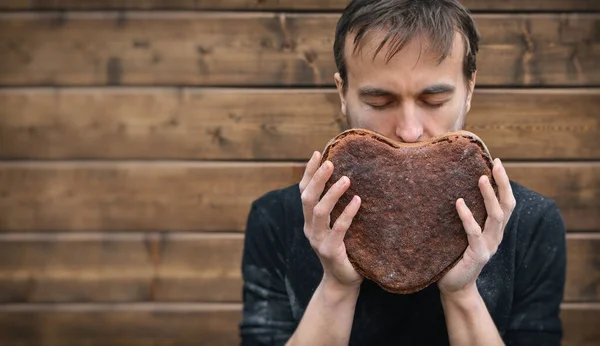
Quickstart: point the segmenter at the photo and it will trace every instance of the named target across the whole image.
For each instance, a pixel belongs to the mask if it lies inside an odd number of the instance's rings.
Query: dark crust
[[[451,137],[459,137],[466,138],[479,145],[483,152],[482,157],[489,162],[491,168],[493,165],[493,159],[488,149],[483,141],[476,135],[468,131],[463,130],[451,132],[430,139],[426,141],[414,143],[405,143],[394,141],[376,132],[366,129],[355,128],[346,130],[339,134],[328,142],[323,152],[321,164],[327,160],[329,155],[329,151],[335,147],[343,138],[350,136],[368,136],[373,139],[381,142],[395,148],[408,147],[421,147],[433,144],[451,141]]]
[[[478,150],[469,149],[473,157],[467,163],[473,162],[480,167],[478,171],[472,174],[478,174],[482,173],[488,175],[497,195],[497,187],[491,173],[493,165],[493,160],[487,148],[481,139],[473,133],[466,131],[458,131],[445,134],[423,142],[415,143],[403,143],[394,141],[375,132],[364,129],[351,129],[343,132],[334,138],[327,144],[323,153],[322,163],[328,160],[334,161],[342,155],[344,151],[350,149],[344,147],[349,145],[349,140],[357,140],[360,146],[371,146],[366,150],[377,151],[381,146],[384,153],[380,156],[395,156],[398,152],[389,153],[389,148],[404,150],[414,148],[417,150],[430,149],[435,147],[439,148],[433,150],[434,152],[440,148],[444,150],[452,146],[459,146],[461,150],[470,144],[476,144]],[[368,265],[361,262],[349,249],[348,254],[349,259],[358,273],[380,285],[384,289],[394,293],[405,294],[417,292],[437,281],[442,278],[445,274],[459,262],[468,244],[466,236],[461,224],[460,234],[455,230],[452,240],[445,242],[444,239],[436,239],[439,252],[449,252],[442,248],[449,243],[448,247],[454,246],[453,251],[456,256],[452,258],[446,253],[447,260],[443,262],[444,268],[434,275],[429,277],[425,280],[419,277],[420,283],[416,281],[408,285],[406,283],[398,284],[398,282],[383,282],[380,276],[373,274],[373,270],[366,270],[363,266]],[[349,193],[350,189],[340,200],[332,213],[332,223],[336,220],[345,206],[349,201],[351,197]],[[486,217],[485,206],[481,207],[482,203],[478,203],[474,208],[478,210],[472,210],[478,223],[482,224]],[[352,170],[352,168],[346,168],[347,172],[339,172],[335,174],[338,166],[334,163],[335,168],[333,174],[324,191],[324,194],[334,182],[342,175]],[[359,243],[365,243],[360,234],[356,235],[352,235],[353,227],[355,223],[360,223],[360,221],[356,221],[359,216],[358,214],[353,224],[347,234],[345,240],[348,249],[348,241],[352,242],[352,237],[360,237]],[[357,181],[369,181],[373,175],[364,171],[356,176]],[[382,199],[382,187],[377,185],[372,185],[374,195]],[[373,217],[368,222],[361,225],[368,231],[372,230],[368,227],[377,227],[377,222],[373,222]],[[378,243],[376,242],[375,246],[381,246],[394,241],[393,239],[386,238]],[[421,216],[421,219],[431,219],[428,214],[417,214],[413,213],[410,220],[417,219],[414,215]],[[411,233],[396,233],[400,236],[408,237]],[[415,259],[421,256],[421,259],[428,258],[424,255],[414,254]],[[373,265],[374,268],[385,268],[386,265]],[[380,259],[367,256],[372,262]],[[346,160],[346,164],[352,167],[353,163]],[[477,164],[477,160],[482,160],[482,164]],[[377,142],[385,145],[372,145]],[[402,154],[398,157],[403,158],[407,154]],[[390,216],[395,213],[395,211],[390,211]],[[411,243],[405,240],[405,243],[399,242],[402,244]],[[418,268],[412,272],[419,272]],[[366,200],[363,197],[363,206]],[[456,229],[456,221],[453,227]],[[410,251],[415,251],[420,249],[413,249]],[[423,161],[421,161],[420,165],[423,165]],[[385,250],[380,250],[385,254]],[[400,276],[399,280],[404,279]],[[458,172],[460,175],[464,172]],[[392,174],[387,176],[391,178]],[[351,186],[353,180],[351,177]],[[340,144],[342,148],[338,148]],[[481,158],[477,159],[477,155]],[[358,232],[362,231],[359,228]],[[362,237],[365,237],[363,232]],[[367,234],[366,238],[369,239]],[[381,223],[387,225],[386,223]]]

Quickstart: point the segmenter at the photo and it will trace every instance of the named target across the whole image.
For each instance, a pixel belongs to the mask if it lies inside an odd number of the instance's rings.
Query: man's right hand
[[[322,281],[316,289],[298,326],[286,345],[348,345],[358,296],[363,277],[355,271],[347,256],[344,241],[344,237],[361,204],[360,198],[355,196],[335,222],[330,229],[330,214],[341,196],[346,192],[350,185],[348,177],[343,177],[336,183],[323,195],[326,184],[333,172],[333,165],[329,160],[319,167],[322,155],[316,151],[308,163],[303,177],[299,185],[305,222],[304,227],[304,232],[314,250],[320,259],[324,272]]]
[[[323,192],[326,184],[330,178],[334,168],[330,161],[326,161],[319,167],[321,156],[320,152],[315,152],[308,163],[299,186],[301,195],[304,218],[304,232],[320,260],[324,270],[323,280],[333,286],[356,289],[363,282],[363,277],[357,273],[348,258],[344,241],[344,237],[360,207],[361,201],[359,197],[355,195],[330,229],[330,214],[341,196],[346,192],[350,185],[349,179],[345,176],[339,179],[327,192],[320,201],[319,199]]]

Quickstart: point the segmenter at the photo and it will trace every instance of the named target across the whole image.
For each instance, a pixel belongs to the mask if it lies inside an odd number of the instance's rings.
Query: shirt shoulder
[[[516,202],[516,205],[511,216],[507,228],[516,227],[520,234],[533,232],[538,229],[540,224],[546,216],[560,217],[560,212],[558,207],[554,200],[528,188],[518,183],[511,181],[511,185]]]
[[[283,246],[289,242],[290,234],[298,225],[302,226],[304,221],[303,216],[299,188],[298,184],[293,185],[269,191],[259,197],[252,202],[250,213],[250,218],[256,220],[247,226],[246,236],[258,237],[258,233],[270,233],[260,235],[261,238],[269,238],[276,241]]]
[[[554,200],[516,183],[510,182],[517,203],[504,234],[513,239],[508,243],[513,244],[515,257],[514,270],[514,286],[510,317],[505,338],[508,345],[521,345],[535,343],[540,344],[559,345],[562,328],[560,318],[560,305],[562,301],[565,283],[566,265],[566,234],[564,221]]]
[[[253,203],[253,207],[260,209],[263,214],[273,220],[282,223],[293,222],[297,222],[299,218],[302,219],[302,212],[299,187],[298,183],[287,187],[269,191],[256,199]]]
[[[286,258],[288,254],[291,227],[290,218],[294,218],[297,212],[289,206],[293,204],[294,196],[300,192],[295,192],[294,185],[284,188],[270,191],[257,198],[251,203],[245,231],[242,264],[245,280],[252,281],[259,277],[264,281],[267,276],[275,277],[282,282],[286,268]],[[281,292],[284,289],[280,287]]]
[[[514,211],[524,212],[528,215],[535,215],[543,213],[547,208],[556,207],[554,200],[528,188],[516,182],[511,181],[511,187],[517,203]]]
[[[564,256],[564,245],[566,234],[566,229],[565,224],[559,209],[554,200],[512,181],[511,184],[516,201],[516,206],[504,232],[512,232],[516,239],[516,265],[518,269],[524,265],[529,265],[531,261],[536,261],[538,257],[544,258],[557,255],[556,250],[559,256]],[[553,248],[554,251],[548,251]]]

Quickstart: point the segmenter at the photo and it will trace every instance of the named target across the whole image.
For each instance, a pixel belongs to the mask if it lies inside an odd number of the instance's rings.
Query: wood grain
[[[303,172],[303,163],[262,163],[124,162],[0,162],[0,230],[4,232],[38,231],[240,231],[244,229],[250,203],[264,193],[300,182]],[[584,163],[507,163],[506,167],[510,178],[542,194],[555,199],[563,214],[568,228],[573,231],[591,231],[600,229],[600,162]]]
[[[148,346],[179,345],[226,346],[239,344],[237,324],[241,319],[241,307],[237,304],[152,304],[143,303],[139,304],[67,304],[51,305],[41,304],[7,305],[0,306],[0,343],[4,346],[22,346],[29,345],[52,346],[81,345],[96,346]]]
[[[195,304],[191,303],[169,304],[145,304],[60,304],[56,305],[38,304],[20,304],[0,306],[0,342],[7,346],[40,345],[44,346],[73,345],[103,346],[108,345],[122,346],[193,345],[239,345],[238,324],[241,320],[241,307],[237,304]],[[597,323],[600,319],[600,304],[564,304],[561,315],[565,329],[562,346],[596,346],[600,336]]]
[[[198,163],[176,162],[150,163],[129,162],[65,163],[49,164],[32,162],[28,163],[7,163],[0,163],[0,227],[3,231],[45,230],[128,231],[198,231],[243,230],[250,204],[256,198],[269,190],[286,186],[300,180],[304,169],[299,164],[239,163]]]
[[[564,301],[581,302],[600,301],[600,233],[594,233],[592,234],[569,234],[567,242],[567,278],[564,296]]]
[[[82,89],[60,88],[7,88],[0,91],[0,158],[18,159],[178,159],[229,160],[307,160],[312,152],[306,148],[322,149],[329,140],[347,127],[345,118],[339,110],[339,99],[335,89],[271,89],[137,88],[86,88]],[[600,89],[482,89],[476,91],[465,129],[475,132],[483,139],[493,155],[505,159],[529,160],[534,159],[600,159]]]
[[[555,163],[534,164],[522,163],[506,164],[505,166],[510,179],[555,200],[569,229],[573,231],[594,231],[600,229],[600,190],[600,162],[580,163]]]
[[[99,345],[239,345],[238,324],[241,318],[241,286],[240,267],[244,227],[250,203],[265,192],[298,182],[303,172],[303,160],[346,126],[332,82],[335,69],[332,53],[334,26],[347,0],[172,0],[0,0],[0,81],[0,221],[0,345]],[[568,225],[567,279],[562,313],[566,346],[600,345],[600,97],[600,0],[463,0],[464,5],[472,11],[483,39],[478,60],[478,89],[465,128],[481,136],[496,157],[519,161],[542,160],[563,162],[506,164],[511,178],[556,200]],[[278,11],[307,11],[303,13],[282,13]]]
[[[185,12],[98,12],[22,13],[0,13],[0,85],[158,85],[271,86],[282,85],[315,86],[332,85],[335,68],[332,51],[334,30],[339,14],[223,13]],[[508,15],[474,15],[482,38],[478,60],[478,85],[495,86],[600,86],[600,68],[597,62],[600,51],[599,37],[596,33],[600,14],[512,14]]]
[[[243,235],[169,234],[62,234],[40,234],[12,235],[0,237],[0,303],[83,302],[137,302],[152,301],[175,302],[240,302],[242,285],[240,268],[243,245]],[[567,279],[564,299],[568,302],[600,302],[600,234],[569,234],[567,242]]]
[[[600,322],[600,304],[596,303],[591,304],[587,303],[581,304],[563,304],[561,312],[561,317],[564,331],[563,346],[595,346],[599,345],[600,339],[600,328],[598,328],[598,322]]]
[[[0,236],[0,302],[87,302],[168,301],[241,302],[241,279],[240,272],[243,235],[224,235],[167,233],[125,234],[36,234]]]
[[[299,10],[326,11],[343,10],[349,0],[306,0],[302,1],[284,0],[229,0],[225,1],[209,0],[137,0],[133,1],[101,0],[80,0],[76,1],[68,0],[0,0],[0,10],[85,10],[120,9],[171,10],[175,9],[194,10]],[[471,11],[575,11],[600,10],[600,3],[593,0],[530,0],[526,1],[512,0],[499,1],[489,0],[462,0],[461,3]]]

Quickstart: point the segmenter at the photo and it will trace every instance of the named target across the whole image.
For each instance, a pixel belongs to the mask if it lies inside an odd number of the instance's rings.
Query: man
[[[478,181],[488,215],[484,225],[478,225],[460,198],[455,206],[470,242],[461,261],[438,282],[415,294],[399,295],[388,293],[355,272],[346,255],[343,238],[360,206],[360,196],[356,196],[330,229],[330,213],[339,198],[352,183],[346,176],[323,195],[325,183],[334,169],[330,161],[319,166],[321,155],[315,151],[307,166],[300,184],[268,193],[253,203],[248,220],[242,267],[244,282],[244,316],[241,325],[242,344],[247,345],[503,345],[559,345],[562,333],[559,311],[565,281],[565,231],[563,221],[554,202],[510,181],[499,159],[494,160],[493,174],[499,188],[498,199],[485,176]],[[334,76],[341,102],[341,108],[351,127],[367,128],[402,142],[418,142],[462,127],[470,105],[476,77],[477,32],[472,19],[462,6],[451,0],[359,0],[349,3],[338,23],[333,51],[339,72]]]

